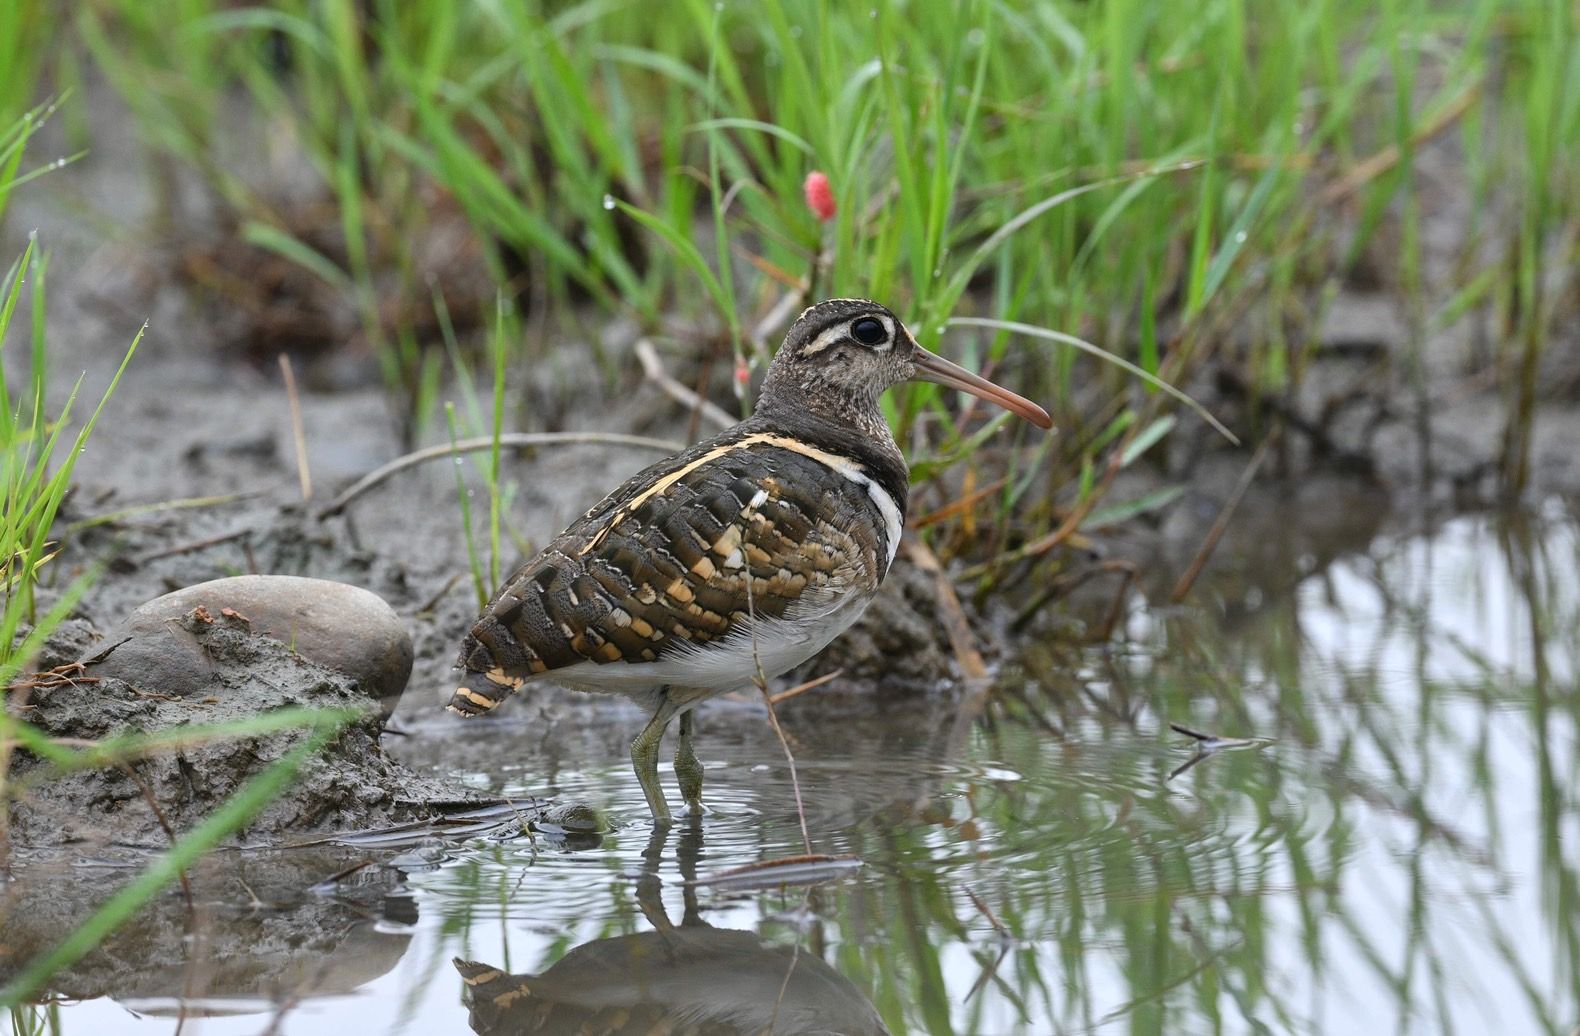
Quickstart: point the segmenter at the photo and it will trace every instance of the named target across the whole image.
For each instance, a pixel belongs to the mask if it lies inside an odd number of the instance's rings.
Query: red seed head
[[[828,176],[820,171],[812,171],[807,176],[804,183],[805,198],[809,208],[820,221],[826,222],[832,219],[836,212],[836,204]]]

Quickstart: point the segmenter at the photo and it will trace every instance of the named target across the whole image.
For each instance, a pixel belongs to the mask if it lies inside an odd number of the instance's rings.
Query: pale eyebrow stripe
[[[875,313],[855,317],[852,321],[829,328],[822,332],[800,351],[802,356],[815,355],[835,344],[849,335],[850,324],[859,319],[876,319],[884,326],[886,333],[886,341],[877,345],[861,345],[876,352],[888,351],[892,348],[896,335],[895,323],[888,317]]]
[[[827,329],[822,332],[800,351],[803,356],[809,356],[814,355],[830,347],[847,336],[848,324],[843,323]]]

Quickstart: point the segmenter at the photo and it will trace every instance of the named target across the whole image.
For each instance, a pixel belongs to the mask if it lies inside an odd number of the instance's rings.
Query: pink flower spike
[[[804,183],[805,198],[808,206],[821,222],[827,222],[836,215],[836,203],[827,174],[820,171],[812,171],[807,176]]]
[[[741,385],[745,385],[750,379],[750,369],[746,362],[744,360],[737,362],[734,373],[736,382]]]

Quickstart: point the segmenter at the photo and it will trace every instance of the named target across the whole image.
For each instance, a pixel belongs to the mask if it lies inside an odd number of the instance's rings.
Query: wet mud
[[[113,997],[139,1013],[157,1015],[250,1013],[268,1009],[269,1003],[348,992],[391,970],[405,952],[410,938],[401,928],[416,915],[398,871],[366,865],[366,852],[337,845],[306,849],[214,853],[187,873],[187,886],[173,885],[93,952],[58,975],[51,984],[61,995],[74,998]],[[81,924],[110,888],[123,882],[139,863],[127,855],[104,854],[66,868],[22,858],[0,896],[0,918],[5,934],[0,962],[0,983],[8,979],[17,966],[55,947],[62,935]],[[183,994],[200,996],[199,1003],[181,1004]]]
[[[379,703],[350,676],[310,660],[275,637],[254,631],[248,619],[236,613],[213,615],[200,607],[170,622],[206,668],[201,685],[188,694],[161,682],[94,674],[100,666],[61,667],[24,684],[25,704],[14,693],[11,708],[40,731],[69,745],[136,734],[177,735],[193,727],[263,718],[283,708],[333,710],[354,718],[302,766],[295,781],[235,835],[241,845],[271,844],[312,832],[332,832],[422,819],[441,807],[482,801],[479,795],[432,778],[420,776],[382,752]],[[49,762],[22,751],[12,760],[9,838],[20,849],[70,845],[84,852],[106,847],[159,849],[189,830],[253,779],[315,735],[314,728],[303,725],[265,733],[201,738],[119,765],[61,773]],[[81,634],[81,624],[72,626],[73,641]]]

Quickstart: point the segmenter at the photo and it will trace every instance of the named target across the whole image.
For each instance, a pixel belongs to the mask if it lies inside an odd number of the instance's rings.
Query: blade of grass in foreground
[[[55,764],[46,777],[55,777],[71,771],[115,766],[159,752],[183,748],[225,739],[262,736],[287,730],[331,722],[342,724],[352,721],[362,714],[359,710],[282,707],[262,714],[209,724],[192,724],[152,733],[129,733],[112,736],[84,747],[55,740],[26,724],[18,724],[18,739],[24,747]]]
[[[1125,359],[1075,336],[1049,329],[1021,323],[987,318],[965,317],[952,317],[947,326],[974,326],[1007,331],[1067,344],[1117,366],[1171,396],[1193,411],[1222,436],[1236,446],[1241,444],[1237,436],[1212,415],[1204,406],[1179,389]]]
[[[241,789],[218,810],[153,863],[140,876],[112,896],[90,918],[65,938],[55,949],[26,965],[8,985],[0,988],[0,1008],[16,1004],[41,987],[54,974],[83,957],[206,852],[240,828],[287,786],[303,763],[337,733],[345,720],[338,720],[325,725],[321,721],[311,737]]]

